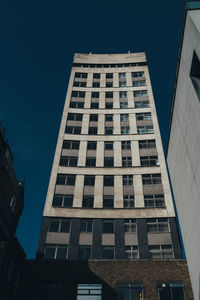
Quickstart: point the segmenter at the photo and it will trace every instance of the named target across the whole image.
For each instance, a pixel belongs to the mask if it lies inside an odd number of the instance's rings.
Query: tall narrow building
[[[175,259],[181,259],[181,249],[172,199],[154,101],[145,53],[128,53],[126,54],[75,54],[57,144],[43,216],[37,258],[43,260],[79,261],[87,261],[94,273],[97,266],[101,266],[103,280],[108,283],[110,279],[105,275],[108,270],[113,278],[111,283],[112,289],[118,281],[116,289],[124,296],[129,288],[136,296],[130,299],[143,299],[143,277],[147,285],[153,279],[161,300],[162,289],[173,290],[183,296],[183,284],[188,277],[185,261]],[[77,288],[77,299],[84,299],[85,290],[90,294],[94,286],[86,280],[78,281]],[[147,299],[157,299],[150,285]],[[117,279],[113,273],[115,269],[119,273]],[[170,287],[170,279],[177,284]],[[109,298],[93,298],[88,296],[88,300]],[[101,278],[100,271],[95,274]],[[103,285],[99,284],[97,289],[101,289]],[[117,299],[129,299],[121,296]],[[113,261],[118,263],[112,266]],[[160,279],[160,285],[156,286]],[[98,295],[102,292],[96,291]]]

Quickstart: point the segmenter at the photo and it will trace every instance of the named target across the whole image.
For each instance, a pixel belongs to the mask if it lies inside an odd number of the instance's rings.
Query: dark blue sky
[[[74,52],[111,53],[146,51],[163,142],[165,149],[167,144],[169,115],[181,30],[184,6],[184,0],[166,1],[131,0],[117,1],[109,0],[105,1],[85,0],[74,1],[60,0],[55,1],[49,0],[34,0],[28,1],[22,0],[20,1],[5,1],[1,3],[0,24],[0,36],[1,40],[0,55],[0,118],[6,128],[6,132],[15,160],[15,168],[19,180],[25,175],[25,207],[19,226],[17,235],[29,259],[35,256],[39,235],[41,220],[57,138],[73,56]]]

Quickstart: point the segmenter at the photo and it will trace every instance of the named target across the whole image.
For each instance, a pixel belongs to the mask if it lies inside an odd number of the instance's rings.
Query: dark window
[[[87,245],[81,245],[80,247],[79,245],[78,254],[78,258],[81,260],[87,260],[92,258],[92,247]],[[85,299],[84,297],[83,299]]]
[[[120,98],[127,98],[127,92],[125,91],[120,91],[120,95],[119,93]]]
[[[103,233],[114,233],[114,221],[112,220],[103,220]]]
[[[104,142],[104,149],[107,150],[113,150],[114,143],[111,141],[107,141],[109,142]]]
[[[93,229],[93,222],[92,220],[82,219],[81,218],[80,228],[80,232],[84,232],[91,233]]]
[[[85,195],[83,196],[83,200],[82,207],[85,208],[93,208],[94,200],[94,196],[92,195]]]
[[[119,78],[126,78],[126,73],[122,72],[124,73],[119,73]]]
[[[139,101],[135,102],[135,108],[145,108],[149,107],[149,101]]]
[[[62,174],[58,174],[57,177],[56,184],[59,185],[75,185],[76,175]]]
[[[123,121],[121,122],[126,121],[124,122],[129,121],[129,115],[127,114],[120,114],[120,121]]]
[[[102,249],[102,258],[105,259],[114,259],[114,246],[103,246]]]
[[[159,184],[161,184],[162,183],[161,178],[161,174],[146,174],[142,175],[143,186],[144,185]]]
[[[137,97],[141,97],[148,96],[147,90],[137,90],[139,91],[135,91],[133,92],[135,99]]]
[[[75,141],[65,140],[63,142],[63,147],[61,148],[66,149],[79,149],[80,142],[79,141]]]
[[[130,127],[128,126],[121,126],[121,134],[123,135],[130,134]]]
[[[140,149],[144,149],[155,148],[156,147],[155,140],[143,140],[139,141],[139,147]]]
[[[93,109],[98,109],[99,107],[99,103],[95,102],[91,102],[90,108]]]
[[[102,284],[78,284],[77,295],[77,300],[102,300]]]
[[[193,56],[191,68],[190,73],[190,77],[193,84],[193,86],[195,90],[199,101],[200,101],[200,62],[198,57],[195,51],[194,50]]]
[[[125,109],[123,108],[128,108],[128,102],[124,101],[122,102],[120,102],[120,108]]]
[[[127,208],[134,208],[135,204],[134,199],[134,195],[124,195],[123,197],[124,203],[124,207]]]
[[[112,175],[105,175],[104,178],[104,186],[114,186],[114,176]]]
[[[94,157],[86,157],[86,166],[88,167],[92,167],[96,166],[96,158]]]
[[[170,284],[166,283],[163,283],[159,285],[158,290],[159,296],[159,300],[185,300],[186,298],[185,299],[184,289],[184,285],[179,283],[174,283]]]
[[[73,101],[73,103],[71,100],[70,104],[70,108],[83,108],[84,106],[84,102],[77,102]]]
[[[106,98],[113,98],[113,92],[106,92],[105,94]]]
[[[136,116],[136,120],[139,120],[137,121],[142,120],[151,120],[151,113],[137,113]]]
[[[117,286],[117,300],[142,300],[143,298],[143,289],[142,284],[136,283],[118,283]]]
[[[92,92],[92,98],[99,98],[99,92]]]
[[[114,157],[104,157],[104,167],[113,167],[114,165]]]
[[[89,150],[96,150],[97,142],[95,141],[88,141],[87,148]]]
[[[76,72],[75,74],[75,78],[87,78],[88,74],[89,73],[82,73]]]
[[[67,120],[82,121],[83,114],[69,113],[68,114]]]
[[[151,258],[154,259],[170,259],[174,258],[173,248],[172,245],[155,245],[153,246],[149,246],[149,250]]]
[[[53,200],[53,204],[51,204],[55,207],[72,207],[73,205],[73,195],[56,194],[55,194]]]
[[[144,71],[140,71],[136,72],[132,72],[132,76],[133,78],[144,77]]]
[[[125,233],[136,233],[137,231],[136,219],[125,219],[124,222],[124,229]]]
[[[83,91],[72,91],[71,97],[75,97],[78,98],[76,97],[81,98],[85,98],[85,92]]]
[[[100,75],[102,74],[99,73],[93,73],[93,78],[96,79],[100,79]]]
[[[122,157],[122,166],[125,167],[131,167],[132,165],[132,157]]]
[[[138,246],[125,246],[125,255],[127,259],[139,259],[139,255]]]
[[[112,78],[113,78],[113,73],[106,73],[106,77],[107,79]]]
[[[105,121],[108,122],[112,122],[113,120],[113,115],[111,114],[106,114],[105,117]]]
[[[133,184],[133,175],[123,175],[123,185],[126,186],[132,186]]]
[[[98,114],[90,114],[90,121],[98,121]]]
[[[113,87],[113,82],[106,82],[106,87]]]
[[[73,86],[76,87],[86,87],[86,82],[81,82],[83,81],[80,82],[78,81],[74,81]]]
[[[147,231],[150,232],[168,232],[170,231],[169,222],[168,218],[151,218],[153,219],[148,219],[146,220],[147,224]]]
[[[137,126],[137,130],[138,134],[153,134],[154,132],[153,126]]]
[[[60,161],[60,166],[77,166],[78,157],[72,156],[61,156]]]
[[[84,184],[85,185],[94,186],[95,184],[95,175],[85,175]]]
[[[50,244],[46,244],[44,252],[44,259],[55,259],[59,260],[59,259],[63,260],[68,258],[68,247],[67,245],[63,245],[59,244],[60,245]]]
[[[66,126],[65,133],[70,134],[81,134],[81,127],[79,126]]]
[[[89,135],[97,135],[97,132],[98,128],[96,127],[89,127],[88,132]]]
[[[48,230],[50,232],[70,232],[71,220],[69,219],[61,219],[53,218],[55,219],[51,219]]]
[[[131,149],[131,142],[129,141],[123,141],[122,140],[121,145],[122,150],[127,150]]]
[[[114,206],[114,196],[112,195],[104,195],[103,200],[103,208],[113,208]]]
[[[157,156],[141,156],[140,158],[141,166],[146,166],[144,167],[149,166],[154,166],[159,165],[158,158]]]
[[[52,299],[61,300],[63,299],[63,295],[64,287],[63,289],[64,284],[60,282],[39,282],[38,291],[38,300],[42,300],[46,299],[47,300]]]
[[[165,205],[164,194],[153,194],[151,195],[144,195],[145,208],[146,207],[164,207]]]
[[[119,81],[119,87],[125,87],[126,85],[126,80],[122,80],[124,81]]]
[[[113,133],[113,127],[105,127],[105,135],[112,135]]]
[[[100,87],[100,82],[93,82],[92,84],[92,88],[93,87],[97,88]]]
[[[113,102],[106,102],[105,104],[105,108],[108,109],[112,109],[113,107]]]
[[[139,80],[137,81],[133,81],[132,83],[133,87],[146,86],[146,81],[144,80]]]

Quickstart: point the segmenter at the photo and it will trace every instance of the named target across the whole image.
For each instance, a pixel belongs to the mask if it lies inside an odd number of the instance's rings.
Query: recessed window
[[[156,148],[156,145],[155,140],[142,140],[140,141],[139,142],[139,149],[145,149]]]
[[[139,255],[138,246],[125,246],[125,255],[127,259],[139,259]]]
[[[71,100],[70,104],[70,108],[83,108],[84,106],[84,102],[77,102],[73,101],[73,103]]]
[[[114,148],[114,142],[112,141],[107,141],[109,142],[104,142],[104,149],[107,150],[113,150]]]
[[[126,186],[132,186],[133,184],[133,175],[123,175],[123,185]]]
[[[94,157],[86,157],[86,167],[95,167],[96,165],[96,158]]]
[[[68,114],[67,120],[80,121],[82,121],[83,114],[69,113]]]
[[[121,98],[127,98],[127,92],[125,91],[120,91],[119,96]]]
[[[83,73],[75,72],[75,78],[87,78],[88,74],[89,73]]]
[[[181,300],[185,300],[184,285],[180,283],[170,283],[172,284],[166,283],[160,283],[158,287],[159,300],[174,300],[176,299]]]
[[[128,126],[121,126],[121,134],[123,135],[130,134],[130,127]]]
[[[140,121],[140,120],[144,121],[142,120],[151,120],[151,113],[137,113],[136,116],[136,120]]]
[[[85,208],[93,208],[94,200],[94,196],[92,195],[84,195],[83,198],[82,207]]]
[[[61,156],[59,165],[62,166],[77,166],[78,157],[72,156]]]
[[[122,140],[121,145],[122,150],[127,150],[131,149],[131,142],[129,141],[123,141]]]
[[[93,82],[92,85],[92,87],[96,88],[100,87],[100,82]]]
[[[126,78],[126,73],[122,72],[124,73],[119,73],[119,78]]]
[[[85,98],[85,92],[83,91],[72,91],[71,97],[80,98]]]
[[[98,128],[93,126],[94,127],[89,127],[88,130],[88,134],[91,135],[97,135],[97,132]]]
[[[147,167],[150,166],[157,166],[159,165],[158,158],[157,156],[141,156],[140,159],[141,166]]]
[[[134,91],[133,94],[135,98],[140,97],[144,97],[148,96],[147,90],[141,90],[137,91]]]
[[[114,78],[113,77],[113,73],[106,73],[106,79]]]
[[[75,141],[65,140],[64,139],[62,148],[65,149],[77,149],[78,151],[80,143],[79,141]]]
[[[74,87],[86,87],[86,82],[80,81],[74,81],[73,84]]]
[[[81,127],[79,126],[66,126],[65,133],[68,134],[81,134]]]
[[[200,101],[200,62],[198,57],[195,51],[194,50],[193,56],[191,68],[190,73],[190,77],[193,84],[193,86],[195,90],[199,101]]]
[[[144,77],[144,71],[140,71],[136,72],[132,72],[132,77],[135,78]]]
[[[123,121],[121,122],[125,121],[124,122],[129,121],[129,115],[127,114],[120,114],[120,121]]]
[[[84,184],[85,185],[94,186],[95,184],[95,175],[85,175]]]
[[[88,141],[87,146],[87,150],[96,150],[97,142],[95,141]]]
[[[122,80],[124,81],[119,81],[119,87],[125,87],[126,85],[126,80]]]
[[[146,207],[164,207],[165,205],[164,194],[152,194],[150,195],[144,195],[145,208]]]
[[[104,175],[104,186],[114,186],[114,176],[112,175]]]
[[[90,114],[90,121],[98,121],[98,114]]]
[[[138,283],[118,283],[117,286],[117,300],[142,300],[143,298],[143,289],[142,284]]]
[[[135,102],[135,108],[148,108],[150,106],[149,101],[139,101]]]
[[[113,133],[113,127],[105,127],[105,135],[112,135]]]
[[[44,259],[51,259],[64,260],[68,258],[68,245],[64,245],[58,244],[60,245],[52,244],[46,244],[44,252]]]
[[[82,219],[81,218],[80,228],[80,232],[82,232],[91,233],[93,230],[93,222],[92,220]]]
[[[104,167],[113,167],[114,165],[114,157],[104,157]]]
[[[51,219],[48,230],[50,232],[70,232],[71,220],[69,219],[60,219],[55,218]]]
[[[144,174],[143,176],[142,174],[142,179],[143,185],[161,184],[162,183],[161,178],[161,174]]]
[[[57,177],[56,184],[59,185],[75,185],[76,175],[62,174],[58,174]]]
[[[112,109],[113,107],[113,102],[106,102],[105,104],[105,108],[108,109]]]
[[[114,246],[103,246],[102,249],[102,258],[105,259],[114,259],[115,255]]]
[[[90,108],[93,109],[98,109],[99,107],[99,103],[97,102],[91,102]]]
[[[132,195],[128,194],[130,195],[125,195],[123,196],[124,204],[124,208],[134,208],[135,204],[134,199],[134,195]]]
[[[147,231],[151,233],[154,232],[169,232],[170,230],[169,223],[169,219],[167,218],[151,218],[153,219],[148,219],[146,220],[147,224]]]
[[[102,284],[78,284],[77,293],[77,300],[102,300]]]
[[[103,233],[114,233],[114,221],[112,220],[104,220],[103,223]]]
[[[144,80],[139,80],[137,81],[133,81],[132,83],[133,87],[146,86],[146,81]]]
[[[123,109],[128,108],[128,102],[126,101],[122,101],[124,102],[120,102],[120,108]]]
[[[132,167],[132,157],[130,156],[126,156],[128,157],[122,157],[122,166],[125,167]]]
[[[72,207],[73,205],[73,195],[57,194],[54,195],[52,206],[53,205],[55,207]]]
[[[92,92],[91,96],[93,97],[91,98],[99,98],[99,92]]]
[[[79,247],[78,252],[78,256],[79,260],[87,260],[92,258],[92,246],[86,245],[82,245],[80,246]],[[85,299],[87,298],[82,298]],[[92,297],[91,300],[93,299]]]
[[[138,134],[153,134],[154,132],[153,126],[149,125],[151,126],[137,126],[137,130]]]
[[[125,219],[124,222],[124,229],[125,233],[136,233],[137,231],[136,219]]]
[[[105,117],[105,121],[108,122],[112,122],[113,120],[113,115],[111,114],[106,114]]]
[[[108,81],[107,83],[106,81],[106,87],[113,87],[113,82]]]
[[[106,98],[113,98],[113,92],[106,92],[105,94]]]
[[[99,73],[93,73],[93,78],[96,79],[100,79],[100,75],[102,74]]]
[[[114,206],[114,196],[112,195],[104,195],[103,200],[103,208],[113,208]]]
[[[149,246],[149,250],[151,258],[154,259],[170,259],[174,258],[173,248],[172,245],[152,245],[154,246]]]

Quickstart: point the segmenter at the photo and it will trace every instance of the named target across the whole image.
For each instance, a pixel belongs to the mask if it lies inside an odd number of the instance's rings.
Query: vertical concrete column
[[[99,142],[98,140],[97,144],[96,157],[96,167],[103,167],[104,165],[104,142]]]
[[[94,200],[94,208],[102,208],[103,206],[103,176],[100,176],[96,175],[95,179],[95,183]]]
[[[100,83],[100,87],[105,87],[106,85],[106,74],[105,73],[101,73]]]
[[[121,134],[120,119],[120,114],[114,114],[113,118],[114,128],[114,134],[119,134],[120,135]]]
[[[73,208],[74,207],[82,207],[82,201],[83,193],[84,179],[84,175],[77,175],[76,178],[76,182],[74,192]]]
[[[88,73],[87,83],[87,87],[92,87],[93,75],[93,73]]]
[[[126,83],[127,87],[132,87],[132,81],[131,72],[127,72],[126,75]]]
[[[131,145],[132,161],[132,165],[133,167],[137,167],[140,166],[140,157],[139,150],[138,141],[131,141]]]
[[[143,193],[142,176],[140,175],[134,175],[133,179],[134,191],[135,203],[135,207],[144,207],[144,198]]]
[[[91,92],[89,91],[87,91],[85,95],[85,101],[84,108],[90,108],[91,98]]]
[[[130,108],[134,108],[135,104],[134,106],[134,102],[133,91],[127,91],[128,103],[128,107]]]
[[[118,73],[113,73],[113,87],[118,87],[119,85]]]
[[[104,134],[104,125],[105,115],[103,114],[99,114],[98,117],[98,136],[100,134]]]
[[[99,92],[99,107],[100,109],[104,109],[105,107],[105,92]]]
[[[123,208],[123,188],[122,177],[121,175],[119,176],[114,176],[114,205],[115,208]]]
[[[137,134],[136,118],[135,114],[129,114],[129,118],[130,130],[130,134]]]
[[[120,108],[119,97],[119,91],[114,91],[113,98],[113,108],[116,109]]]
[[[122,161],[121,146],[121,142],[119,141],[115,141],[114,144],[114,167],[121,167],[122,165]]]
[[[81,134],[88,134],[89,120],[89,114],[83,114],[82,125],[82,127]]]
[[[86,160],[87,145],[87,141],[80,141],[79,153],[78,162],[78,167],[81,166],[79,167],[85,166]]]

